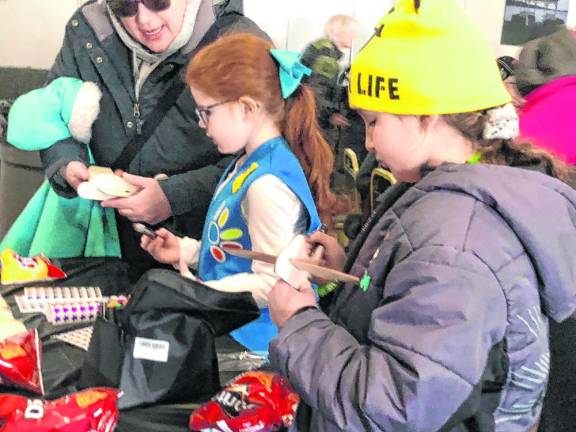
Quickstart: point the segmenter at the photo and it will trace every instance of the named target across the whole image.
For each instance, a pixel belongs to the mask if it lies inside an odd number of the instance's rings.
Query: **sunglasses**
[[[108,3],[113,13],[119,17],[132,17],[136,15],[138,10],[138,4],[141,3],[149,10],[155,12],[163,11],[169,8],[171,4],[171,0],[108,0]]]

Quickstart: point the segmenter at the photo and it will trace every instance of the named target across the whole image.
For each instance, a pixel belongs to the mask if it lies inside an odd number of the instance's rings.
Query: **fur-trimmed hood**
[[[9,113],[8,120],[7,141],[19,149],[30,151],[43,150],[64,139],[71,137],[87,145],[91,138],[92,126],[99,113],[99,103],[102,95],[100,90],[96,84],[69,77],[62,77],[55,80],[47,86],[27,93],[16,99]]]

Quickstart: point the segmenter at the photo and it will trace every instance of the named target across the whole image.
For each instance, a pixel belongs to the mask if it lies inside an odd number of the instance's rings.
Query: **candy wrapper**
[[[42,395],[44,394],[41,370],[41,348],[38,333],[36,329],[32,329],[24,333],[8,337],[4,341],[0,342],[0,383],[7,385],[26,389]]]
[[[40,255],[33,257],[23,257],[19,255],[11,249],[5,249],[0,255],[1,277],[1,281],[2,285],[24,283],[35,281],[49,281],[66,278],[65,272],[59,268],[53,265],[47,257]]]
[[[105,388],[93,388],[61,398],[53,402],[27,398],[14,395],[0,395],[0,432],[112,432],[118,420],[118,411],[117,406],[118,390]]]
[[[200,407],[191,414],[189,426],[191,431],[252,432],[274,432],[291,425],[296,408],[299,402],[299,398],[284,378],[277,374],[258,371],[252,371],[243,374],[233,380],[210,401]]]

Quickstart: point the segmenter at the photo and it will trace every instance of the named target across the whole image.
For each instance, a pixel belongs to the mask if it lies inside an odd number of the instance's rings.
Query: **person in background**
[[[346,15],[334,15],[328,19],[325,25],[325,36],[311,43],[304,48],[302,55],[302,63],[312,69],[312,74],[306,82],[314,91],[317,103],[317,114],[320,125],[333,149],[337,146],[338,128],[345,128],[349,126],[349,122],[340,111],[341,96],[338,81],[340,70],[339,62],[342,58],[345,51],[350,49],[358,31],[357,22],[354,18]]]
[[[103,206],[117,208],[119,234],[123,258],[131,265],[130,275],[135,281],[146,269],[158,264],[139,248],[139,236],[132,228],[132,222],[164,223],[174,216],[173,228],[191,236],[200,236],[204,217],[218,179],[227,163],[204,135],[196,121],[192,97],[181,81],[181,73],[197,49],[224,34],[240,30],[266,36],[254,23],[241,15],[241,1],[227,0],[215,6],[213,0],[92,0],[81,6],[68,22],[63,45],[49,74],[48,82],[63,76],[95,82],[103,93],[99,117],[94,124],[90,147],[97,165],[122,169],[124,179],[141,189],[135,196],[104,201]],[[57,143],[41,153],[46,175],[55,191],[65,197],[74,197],[79,183],[88,180],[88,157],[86,146],[72,138]],[[140,147],[132,147],[132,156],[128,150],[136,138],[142,140]],[[152,178],[159,173],[169,176],[166,180],[159,181]],[[149,124],[160,118],[159,124],[151,132]]]
[[[571,165],[576,163],[575,133],[573,124],[576,113],[574,102],[576,95],[576,41],[573,30],[563,29],[547,37],[530,42],[523,48],[515,72],[519,89],[525,98],[525,103],[520,110],[520,128],[522,136],[540,147],[553,152]],[[550,322],[550,346],[551,352],[549,385],[544,401],[539,432],[557,432],[569,430],[573,427],[573,413],[576,409],[576,362],[576,322],[572,319],[560,323]],[[572,187],[576,187],[576,175],[572,166],[568,182]]]
[[[158,261],[180,267],[182,273],[188,273],[188,266],[196,267],[198,279],[220,291],[250,291],[261,309],[261,318],[231,333],[234,338],[252,351],[267,351],[269,341],[277,332],[269,317],[267,307],[269,291],[278,279],[273,264],[236,257],[223,250],[224,245],[262,252],[277,256],[297,234],[310,233],[320,228],[320,216],[326,221],[330,219],[335,208],[336,197],[330,192],[329,181],[333,160],[331,149],[323,137],[316,120],[314,96],[309,88],[300,84],[301,78],[311,71],[298,61],[299,53],[273,50],[270,43],[252,35],[239,34],[224,37],[200,51],[187,67],[186,78],[197,106],[201,126],[223,154],[239,154],[225,171],[210,205],[201,241],[190,238],[179,238],[162,228],[154,241],[142,236],[142,246]],[[316,211],[315,200],[320,214]]]
[[[339,86],[339,94],[338,99],[340,102],[340,114],[346,119],[347,125],[338,128],[338,147],[341,153],[346,148],[351,148],[355,153],[361,166],[368,153],[364,145],[365,138],[365,134],[363,122],[357,111],[350,108],[348,98],[349,76],[349,66],[340,74],[338,82]]]
[[[294,430],[301,431],[536,431],[549,374],[549,320],[563,321],[576,310],[576,192],[562,181],[567,167],[548,153],[515,142],[519,121],[499,74],[488,39],[454,0],[400,0],[393,11],[380,22],[379,30],[352,63],[350,101],[366,122],[366,147],[401,182],[388,189],[373,216],[350,250],[348,260],[334,238],[315,232],[308,241],[326,246],[320,264],[358,276],[359,283],[333,284],[333,291],[322,299],[325,309],[319,311],[314,293],[307,287],[276,283],[269,296],[270,314],[281,330],[270,346],[271,367],[285,375],[301,397]],[[518,167],[522,161],[541,161],[550,167],[550,175]]]
[[[576,99],[576,38],[573,31],[565,28],[546,37],[532,41],[525,45],[520,54],[518,64],[515,70],[516,84],[525,101],[519,112],[521,137],[537,146],[553,153],[572,166],[576,163],[576,129],[573,122],[576,117],[576,107],[574,103]]]

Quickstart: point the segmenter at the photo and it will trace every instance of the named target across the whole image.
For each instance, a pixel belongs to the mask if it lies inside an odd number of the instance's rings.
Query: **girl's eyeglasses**
[[[206,125],[208,124],[209,116],[214,108],[225,104],[230,102],[232,102],[228,100],[226,101],[219,102],[208,106],[201,107],[203,106],[197,106],[195,110],[195,112],[199,120],[200,122],[200,120]]]
[[[136,15],[138,10],[138,4],[141,3],[149,10],[155,12],[163,11],[169,8],[171,4],[171,0],[108,0],[108,3],[113,13],[119,17],[132,17]]]

